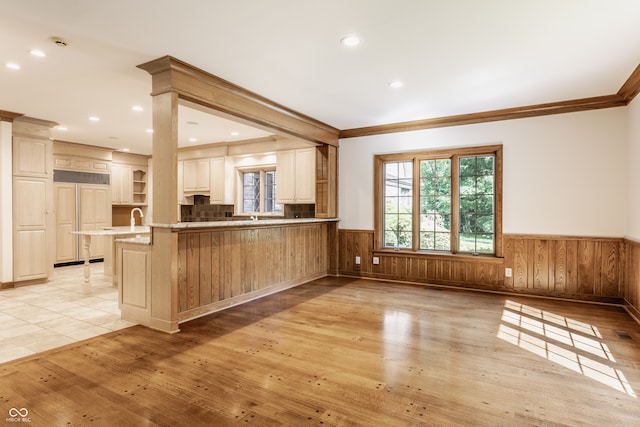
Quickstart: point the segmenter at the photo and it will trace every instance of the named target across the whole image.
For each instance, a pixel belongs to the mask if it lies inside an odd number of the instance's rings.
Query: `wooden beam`
[[[519,107],[436,118],[357,128],[349,129],[340,131],[340,139],[358,137],[435,128],[515,119],[565,113],[623,106],[629,102],[622,96],[617,94],[604,96]]]
[[[153,75],[152,90],[152,96],[170,91],[178,93],[180,99],[189,101],[214,110],[253,126],[257,125],[266,129],[300,138],[312,142],[337,146],[339,130],[319,121],[288,108],[257,94],[188,64],[170,56],[166,56],[137,66]]]
[[[625,99],[627,103],[630,103],[640,91],[640,63],[620,89],[616,95],[620,96]]]

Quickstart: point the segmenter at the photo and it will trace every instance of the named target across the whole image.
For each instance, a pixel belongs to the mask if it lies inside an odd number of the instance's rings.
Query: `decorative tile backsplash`
[[[230,220],[235,220],[244,218],[246,216],[234,216],[234,205],[213,205],[209,204],[209,197],[205,196],[195,195],[193,205],[181,205],[181,220],[184,222],[200,222]],[[313,218],[315,215],[315,204],[284,204],[284,218]],[[246,218],[250,217],[247,214]]]

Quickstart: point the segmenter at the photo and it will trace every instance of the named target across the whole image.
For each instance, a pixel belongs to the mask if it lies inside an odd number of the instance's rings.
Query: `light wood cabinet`
[[[109,191],[106,186],[81,185],[79,188],[79,195],[80,207],[79,212],[80,224],[80,231],[87,231],[102,230],[111,225]],[[104,236],[93,236],[90,251],[90,258],[99,258],[104,257]]]
[[[80,243],[77,236],[69,233],[73,231],[87,231],[100,230],[111,226],[111,200],[109,194],[109,187],[105,185],[98,185],[67,183],[55,183],[54,188],[56,243],[56,252],[55,263],[73,262],[81,259],[78,251]],[[104,236],[93,236],[90,255],[91,259],[101,258],[105,256]]]
[[[278,152],[277,157],[277,203],[315,203],[315,148],[306,149],[290,150]]]
[[[54,232],[54,225],[52,211],[53,143],[50,139],[50,127],[55,123],[26,117],[14,119],[12,131],[13,169],[13,278],[15,282],[40,279],[46,280],[53,269],[54,243],[52,236]]]
[[[148,198],[148,158],[145,156],[113,152],[113,162],[111,166],[111,193],[113,205],[134,206],[144,207],[149,203]]]
[[[184,161],[178,161],[177,166],[177,199],[179,205],[187,204],[185,199],[184,190]],[[178,208],[178,212],[180,212],[180,208]]]
[[[115,162],[112,166],[111,184],[112,188],[112,203],[118,205],[128,205],[133,203],[133,174],[131,165],[115,164]]]
[[[183,189],[185,193],[193,193],[208,194],[210,189],[210,163],[209,159],[199,159],[195,160],[185,160],[183,163]]]
[[[49,190],[49,181],[41,178],[23,177],[14,177],[13,189],[14,193],[14,281],[20,281],[47,278],[49,269],[48,232],[48,218],[50,213]]]
[[[116,267],[117,281],[119,289],[119,305],[122,319],[133,322],[149,325],[151,317],[151,258],[149,245],[123,242],[116,243]]]
[[[13,137],[13,169],[14,175],[40,177],[48,177],[51,172],[51,158],[52,141],[36,140],[19,136]]]
[[[139,167],[134,167],[132,171],[132,199],[134,205],[147,205],[147,169]]]
[[[54,197],[56,217],[56,252],[55,263],[60,263],[76,261],[78,259],[77,246],[77,236],[69,233],[77,230],[76,203],[76,184],[66,183],[56,183],[54,186]]]
[[[226,182],[225,178],[226,174],[226,158],[224,157],[210,159],[210,204],[233,204],[232,195],[227,194],[226,190]]]

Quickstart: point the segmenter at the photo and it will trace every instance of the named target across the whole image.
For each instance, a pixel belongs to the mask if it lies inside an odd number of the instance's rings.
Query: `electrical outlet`
[[[356,256],[355,259],[355,263],[356,265],[360,265],[361,264],[361,260],[360,256]]]
[[[373,257],[373,263],[374,265],[378,265],[379,263],[379,257]]]
[[[505,268],[505,277],[512,277],[512,269],[510,268]]]

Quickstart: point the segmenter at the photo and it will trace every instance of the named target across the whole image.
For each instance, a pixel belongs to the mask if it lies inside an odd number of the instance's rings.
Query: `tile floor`
[[[117,301],[117,287],[112,286],[111,279],[103,274],[103,263],[93,263],[91,267],[92,292],[89,296],[82,294],[83,266],[60,267],[55,269],[53,275],[47,283],[19,287],[14,289],[0,290],[0,363],[12,360],[131,326],[135,324],[120,319],[120,312]]]

